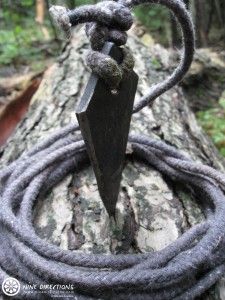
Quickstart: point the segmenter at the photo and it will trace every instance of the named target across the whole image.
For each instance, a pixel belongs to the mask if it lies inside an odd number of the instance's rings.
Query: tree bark
[[[178,238],[187,229],[202,220],[203,216],[192,194],[188,192],[187,187],[173,182],[168,178],[164,177],[157,171],[141,162],[127,160],[124,170],[117,210],[117,224],[111,223],[99,197],[92,168],[88,166],[79,173],[75,172],[69,175],[57,186],[51,192],[46,199],[40,199],[35,209],[35,227],[40,236],[63,248],[88,252],[121,253],[159,250]],[[2,166],[13,160],[39,140],[47,136],[57,128],[65,125],[75,120],[75,106],[81,96],[89,75],[84,63],[86,50],[88,46],[83,30],[78,30],[55,64],[48,69],[40,86],[33,98],[29,111],[1,153],[1,162]],[[194,116],[191,111],[180,87],[175,87],[156,100],[152,109],[146,108],[137,114],[133,115],[131,130],[137,133],[145,134],[160,139],[188,153],[194,160],[203,162],[220,170],[225,170],[224,162],[211,142],[198,125]],[[167,50],[157,47],[148,49],[132,35],[128,44],[132,50],[136,60],[135,72],[140,76],[137,97],[144,94],[149,86],[162,80],[171,72],[167,63],[169,54]],[[223,299],[221,284],[206,294],[203,299]]]
[[[193,3],[195,3],[195,24],[197,36],[197,46],[200,47],[207,47],[208,43],[208,39],[207,30],[208,19],[207,6],[204,0],[197,0]]]
[[[43,25],[45,16],[45,1],[43,0],[36,0],[36,22],[42,25]]]

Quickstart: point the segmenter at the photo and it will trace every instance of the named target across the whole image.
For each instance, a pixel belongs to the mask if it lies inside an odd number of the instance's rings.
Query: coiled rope
[[[129,141],[132,146],[134,154],[174,180],[188,184],[199,196],[206,219],[201,223],[191,228],[175,241],[161,251],[135,255],[130,254],[124,255],[83,254],[61,249],[40,238],[34,230],[32,210],[38,196],[48,191],[65,177],[69,173],[80,168],[88,159],[84,143],[79,134],[75,137],[73,132],[79,132],[78,124],[72,124],[56,132],[46,140],[41,142],[8,166],[0,170],[0,201],[1,205],[0,216],[0,283],[9,276],[15,277],[22,283],[38,284],[42,283],[65,284],[74,284],[73,299],[130,299],[168,300],[173,299],[187,300],[194,299],[214,284],[225,273],[225,195],[225,176],[213,168],[192,162],[189,158],[181,154],[173,147],[145,136],[135,135],[129,135]],[[159,0],[147,2],[164,4],[172,10],[181,24],[183,32],[185,49],[180,65],[170,78],[150,90],[146,97],[142,98],[135,107],[134,112],[151,103],[154,99],[181,79],[191,63],[194,47],[192,22],[181,0]],[[97,4],[90,10],[83,7],[69,13],[69,21],[72,25],[82,22],[93,22],[97,21],[97,25],[106,26],[109,30],[114,29],[116,22],[112,14],[108,13],[105,17],[97,19],[101,11]],[[50,291],[43,295],[35,291],[28,294],[22,288],[17,297],[21,299],[50,299],[55,296]],[[141,3],[133,0],[117,4],[128,8]],[[65,25],[68,20],[64,15],[64,26],[68,32],[69,27]],[[71,299],[71,295],[66,296],[62,299]]]

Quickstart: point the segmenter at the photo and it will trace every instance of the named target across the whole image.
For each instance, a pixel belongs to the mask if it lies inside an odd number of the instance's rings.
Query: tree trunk
[[[200,47],[207,47],[208,43],[208,39],[207,30],[208,19],[207,6],[204,0],[195,0],[195,24],[197,36],[197,46]]]
[[[45,1],[43,0],[36,0],[36,22],[42,25],[43,25],[45,16]]]
[[[49,40],[50,36],[48,30],[45,26],[44,24],[45,14],[46,7],[45,4],[45,0],[36,0],[36,17],[35,19],[37,23],[40,27],[42,32],[45,39],[45,40]]]
[[[88,252],[119,253],[159,250],[178,238],[185,230],[203,219],[201,211],[194,199],[185,186],[173,182],[168,178],[164,177],[157,171],[141,162],[133,161],[127,161],[124,171],[117,211],[118,225],[112,225],[99,197],[93,172],[90,166],[78,173],[74,172],[68,176],[48,195],[47,199],[40,200],[35,209],[35,226],[40,236],[47,239],[63,248]],[[57,62],[47,71],[39,88],[33,98],[29,111],[24,119],[19,125],[15,133],[1,152],[1,164],[5,165],[39,140],[47,136],[57,128],[65,125],[75,120],[75,105],[81,96],[89,75],[84,63],[86,50],[88,46],[83,30],[79,30],[64,50]],[[224,162],[211,142],[199,127],[193,114],[190,110],[181,88],[176,87],[157,99],[152,109],[147,108],[132,117],[132,131],[152,136],[163,140],[188,153],[194,160],[201,161],[220,170],[224,170]],[[136,59],[136,71],[140,78],[137,97],[145,93],[148,87],[154,83],[162,80],[171,71],[165,63],[170,54],[164,49],[158,47],[148,49],[135,38],[131,36],[128,43]],[[205,295],[203,299],[222,299],[223,289],[218,287]]]

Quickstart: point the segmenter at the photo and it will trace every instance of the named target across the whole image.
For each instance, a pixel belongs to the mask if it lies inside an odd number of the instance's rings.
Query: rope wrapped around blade
[[[64,250],[40,238],[33,227],[33,218],[32,209],[39,196],[45,194],[71,172],[78,171],[88,159],[84,143],[79,134],[79,128],[77,124],[73,124],[59,130],[46,140],[41,142],[8,166],[0,170],[0,205],[0,283],[9,276],[17,278],[21,283],[37,284],[41,283],[66,284],[73,284],[75,289],[73,294],[68,295],[68,299],[132,299],[139,300],[143,299],[166,300],[174,299],[187,300],[194,299],[214,284],[225,273],[225,195],[225,176],[213,168],[192,162],[189,158],[181,154],[173,147],[145,136],[135,135],[130,135],[129,139],[135,156],[145,161],[163,174],[174,180],[188,184],[201,200],[202,208],[206,218],[202,223],[191,228],[175,241],[162,250],[153,253],[113,255],[76,253],[68,250]],[[183,77],[192,60],[194,49],[194,37],[191,19],[182,1],[176,0],[168,0],[142,1],[131,0],[122,2],[105,1],[103,7],[99,4],[79,8],[71,12],[64,11],[60,16],[63,27],[67,33],[71,26],[82,22],[89,22],[88,34],[91,35],[91,31],[102,26],[107,28],[107,40],[112,40],[116,30],[118,35],[129,28],[122,25],[118,12],[122,8],[116,5],[121,5],[125,15],[129,19],[129,11],[133,6],[143,3],[159,3],[165,5],[173,11],[182,28],[184,44],[184,54],[178,67],[172,75],[166,81],[155,86],[135,105],[134,112],[138,111],[150,103],[163,92],[170,88]],[[44,295],[34,291],[28,295],[22,288],[17,297],[21,299],[51,299],[55,295],[50,291]]]

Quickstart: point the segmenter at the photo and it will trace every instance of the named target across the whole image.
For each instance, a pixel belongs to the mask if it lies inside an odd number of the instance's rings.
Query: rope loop
[[[78,133],[73,135],[80,128],[75,124],[71,124],[55,133],[46,140],[39,143],[15,161],[0,171],[0,286],[7,277],[16,277],[22,285],[29,284],[74,284],[73,293],[69,295],[72,299],[76,299],[149,300],[194,300],[222,277],[225,272],[225,195],[225,176],[210,167],[194,163],[187,157],[171,146],[166,144],[161,141],[138,135],[130,135],[129,140],[132,144],[134,157],[143,160],[170,179],[178,181],[188,185],[196,196],[205,216],[203,222],[192,227],[170,245],[159,251],[135,254],[89,254],[76,251],[64,250],[40,237],[34,229],[33,220],[33,208],[37,200],[43,197],[68,174],[81,170],[88,160],[84,142]],[[32,294],[21,288],[18,299],[55,299],[55,290],[49,290],[43,295],[34,290]],[[67,299],[66,294],[63,299]]]
[[[122,64],[118,64],[115,60],[110,57],[105,55],[100,52],[107,41],[113,42],[118,46],[126,45],[127,39],[127,35],[126,31],[132,26],[133,20],[130,9],[122,4],[114,1],[105,1],[92,5],[85,5],[77,8],[71,11],[67,11],[66,9],[59,6],[53,6],[50,11],[57,23],[65,32],[67,37],[71,35],[68,32],[72,27],[80,23],[86,23],[86,33],[91,45],[92,50],[88,53],[86,61],[91,70],[104,80],[111,90],[116,90],[124,77],[131,72],[134,66],[134,60],[131,53],[128,49],[124,50],[123,51],[124,56]]]
[[[168,8],[174,15],[180,25],[183,36],[183,44],[184,48],[179,65],[169,77],[163,81],[151,87],[144,96],[135,103],[133,113],[137,112],[148,105],[152,105],[153,101],[180,81],[181,81],[191,65],[193,59],[195,42],[194,41],[194,28],[191,17],[182,0],[121,0],[117,2],[111,1],[105,1],[92,5],[85,5],[70,11],[54,5],[50,10],[50,12],[60,28],[65,31],[66,36],[70,36],[69,32],[72,26],[82,23],[86,23],[86,32],[91,44],[92,51],[88,54],[87,63],[90,68],[102,78],[104,79],[111,89],[117,88],[124,75],[129,73],[133,68],[134,64],[130,64],[126,65],[126,72],[120,67],[116,61],[108,60],[100,52],[105,42],[110,41],[119,46],[125,45],[127,40],[127,35],[126,31],[131,27],[133,21],[131,11],[135,6],[143,4],[159,4]],[[104,68],[99,68],[96,63],[103,65],[107,68],[107,73]],[[131,57],[131,52],[128,57]]]
[[[121,64],[119,64],[112,58],[111,57],[100,52],[94,51],[90,51],[88,55],[86,60],[87,64],[92,70],[95,73],[99,76],[103,78],[112,91],[117,89],[122,79],[123,79],[127,76],[129,76],[130,71],[133,69],[134,65],[134,61],[133,57],[131,53],[127,47],[123,47],[125,48],[122,48],[123,56],[123,60]]]

